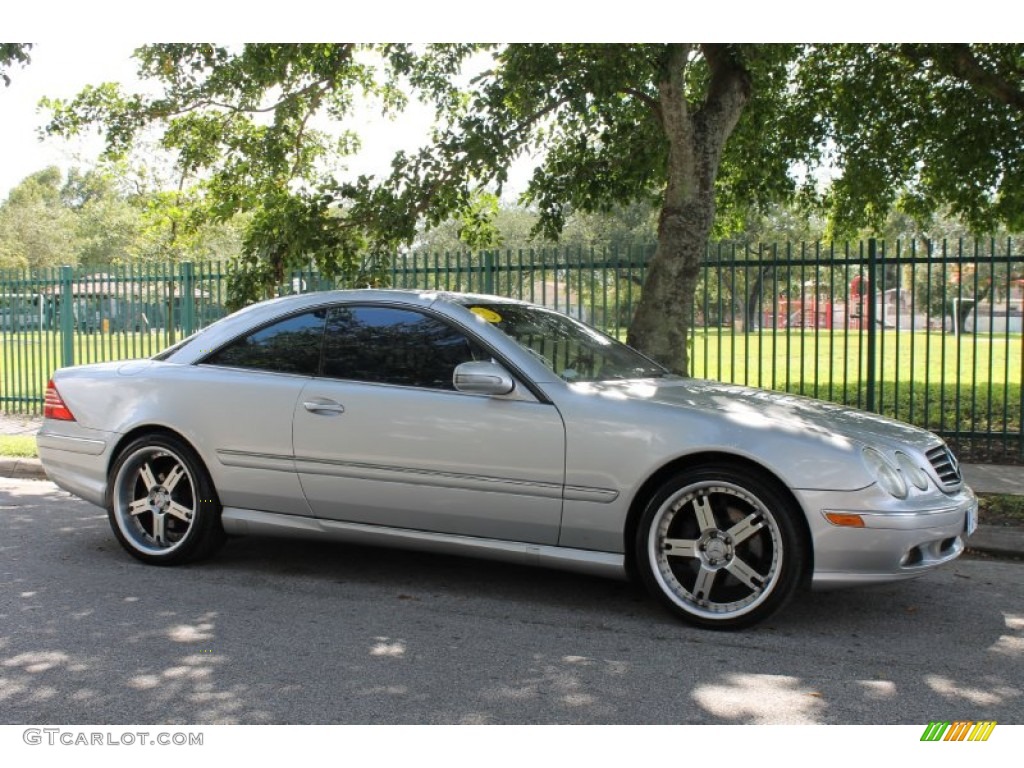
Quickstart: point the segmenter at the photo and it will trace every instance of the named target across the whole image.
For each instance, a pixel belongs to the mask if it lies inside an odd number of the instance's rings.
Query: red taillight
[[[76,421],[74,416],[64,402],[57,389],[52,379],[48,381],[44,402],[44,417],[50,419],[70,421]]]

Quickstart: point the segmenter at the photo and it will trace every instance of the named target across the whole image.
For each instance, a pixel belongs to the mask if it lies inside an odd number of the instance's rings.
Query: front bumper
[[[825,589],[886,582],[918,577],[957,558],[966,546],[969,517],[977,518],[977,498],[966,485],[951,495],[932,493],[915,499],[896,501],[875,486],[858,492],[797,491],[798,499],[806,511],[814,547],[813,589]],[[860,515],[865,527],[846,527],[833,524],[824,517],[828,512]]]

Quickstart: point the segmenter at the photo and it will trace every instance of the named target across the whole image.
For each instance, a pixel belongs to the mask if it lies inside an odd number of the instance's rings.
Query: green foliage
[[[832,165],[842,172],[825,194],[837,232],[866,225],[878,227],[895,204],[920,221],[946,207],[976,232],[993,231],[1000,223],[1017,232],[1024,228],[1024,166],[1020,162],[1020,147],[1024,145],[1024,90],[1020,89],[1024,67],[1024,46],[1016,44],[944,45],[891,44],[877,45],[844,44],[805,47],[794,67],[794,98],[784,114],[785,129],[803,141],[796,158],[813,165]]]
[[[1024,496],[1013,494],[978,494],[979,506],[979,516],[981,524],[1019,527],[1024,527]]]
[[[578,211],[570,213],[558,241],[568,247],[580,247],[607,246],[611,253],[621,253],[632,247],[655,243],[657,236],[657,208],[648,198],[630,203],[618,205],[599,213]]]
[[[499,202],[496,209],[491,209],[487,226],[494,231],[479,242],[499,244],[479,246],[488,249],[492,249],[508,243],[514,243],[518,246],[551,244],[531,235],[537,221],[537,215],[528,209],[518,205],[503,204]],[[463,216],[455,216],[429,229],[425,229],[418,234],[412,246],[413,252],[440,253],[447,253],[464,251],[471,248],[462,235],[467,219]]]
[[[63,203],[61,196],[62,173],[56,168],[51,167],[28,177],[10,192],[8,198],[0,207],[0,268],[23,268],[43,266],[56,266],[68,262],[75,233],[74,215]]]
[[[503,242],[502,234],[496,226],[495,219],[499,210],[499,202],[496,195],[488,193],[479,192],[470,202],[467,208],[462,211],[459,217],[459,224],[457,233],[460,241],[473,250],[489,249],[501,246]]]
[[[221,221],[210,214],[208,200],[197,188],[163,191],[148,189],[142,173],[115,164],[84,171],[72,169],[65,180],[55,166],[29,176],[10,192],[9,197],[0,206],[0,268],[43,268],[67,264],[100,268],[111,265],[155,261],[201,261],[232,258],[241,250],[240,220]]]
[[[336,205],[332,196],[282,192],[278,198],[269,197],[254,214],[245,234],[242,254],[233,266],[228,281],[229,309],[236,309],[254,299],[269,297],[291,271],[314,269],[326,280],[348,286],[359,285],[381,285],[385,280],[388,258],[385,252],[372,250],[360,230],[349,225],[344,211]]]
[[[226,222],[246,213],[247,230],[231,287],[237,304],[265,296],[282,270],[313,263],[330,276],[349,281],[374,272],[378,246],[395,242],[390,234],[368,237],[369,228],[354,221],[366,208],[341,207],[331,173],[339,169],[340,160],[358,147],[357,137],[342,129],[329,134],[313,126],[329,120],[336,125],[351,113],[354,99],[360,95],[378,99],[386,111],[403,105],[404,97],[392,78],[381,80],[360,47],[352,44],[248,44],[235,48],[206,44],[162,44],[145,46],[136,51],[141,76],[157,82],[163,91],[156,97],[125,93],[113,83],[87,88],[72,101],[46,101],[52,115],[48,130],[55,135],[73,135],[94,124],[103,127],[109,158],[124,157],[152,123],[162,125],[161,148],[174,154],[180,178],[203,178],[197,189],[188,191],[202,200],[204,217],[207,222]],[[174,219],[173,205],[163,205],[167,248],[191,248],[182,238],[199,219]],[[435,72],[416,70],[425,85],[444,75],[443,67]],[[408,56],[405,47],[394,47],[394,56]]]
[[[975,229],[1024,228],[1022,45],[555,44],[453,45],[249,44],[232,48],[210,44],[159,44],[139,48],[140,74],[161,87],[158,97],[124,93],[110,83],[88,88],[71,102],[51,102],[50,132],[67,136],[95,124],[103,128],[110,156],[123,156],[150,125],[162,127],[161,146],[175,153],[182,178],[199,178],[209,220],[227,221],[242,211],[251,214],[233,289],[238,303],[264,296],[282,270],[313,263],[341,282],[374,278],[383,252],[424,239],[424,229],[452,227],[463,246],[486,249],[502,241],[498,206],[512,161],[529,154],[538,160],[522,201],[536,217],[533,232],[540,242],[557,240],[590,215],[607,216],[614,211],[658,209],[658,249],[637,313],[634,340],[677,370],[687,369],[684,340],[699,259],[716,220],[719,234],[749,231],[760,216],[775,217],[796,235],[799,224],[780,203],[793,199],[828,210],[827,236],[882,226],[894,208],[918,222],[946,209]],[[345,177],[340,162],[359,142],[343,125],[357,99],[375,99],[388,115],[405,106],[408,91],[435,106],[437,120],[431,145],[395,157],[387,178]],[[491,66],[467,83],[462,68],[488,55]],[[821,221],[797,235],[816,239]],[[650,217],[635,222],[646,230]]]
[[[31,59],[30,51],[33,46],[31,43],[0,43],[0,77],[3,81],[5,86],[10,86],[11,79],[8,73],[10,66],[14,64],[23,66],[29,64]]]
[[[604,213],[571,212],[567,214],[565,226],[557,240],[549,239],[539,232],[539,213],[522,205],[504,204],[496,201],[497,207],[488,207],[485,212],[488,217],[486,226],[493,230],[486,237],[475,241],[478,245],[470,245],[462,235],[467,222],[474,222],[474,207],[469,214],[454,217],[418,234],[413,245],[414,252],[441,253],[479,249],[492,250],[507,244],[515,244],[516,249],[558,249],[567,252],[588,251],[595,248],[614,254],[621,254],[655,242],[657,210],[645,201],[615,207]],[[487,198],[490,193],[482,193],[482,197]]]

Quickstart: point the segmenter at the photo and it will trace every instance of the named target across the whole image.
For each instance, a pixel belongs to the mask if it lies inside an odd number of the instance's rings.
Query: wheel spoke
[[[729,564],[726,566],[726,570],[752,590],[758,592],[764,587],[765,581],[765,577],[759,574],[738,557],[733,557]]]
[[[680,539],[665,539],[663,543],[663,550],[666,555],[692,558],[697,556],[697,542],[694,540]]]
[[[709,529],[714,529],[718,527],[714,517],[711,505],[710,496],[706,495],[702,495],[695,498],[692,502],[696,518],[702,532]]]
[[[708,601],[713,584],[717,575],[717,571],[702,566],[698,573],[693,589],[694,596],[700,601]]]
[[[157,545],[166,547],[167,543],[165,525],[166,518],[164,514],[160,513],[154,512],[152,516],[152,536]]]
[[[139,499],[132,502],[128,505],[128,511],[131,516],[136,516],[144,512],[152,511],[148,499]]]
[[[741,543],[758,531],[763,528],[765,524],[763,518],[760,513],[754,512],[729,529],[727,533],[731,538],[734,546]]]
[[[173,501],[168,505],[166,512],[182,521],[187,523],[191,522],[193,515],[193,510],[177,502]]]
[[[142,479],[147,491],[152,491],[158,484],[152,469],[148,463],[143,463],[139,470],[139,474]]]
[[[178,483],[185,475],[185,471],[181,465],[175,465],[173,469],[168,474],[163,483],[163,487],[166,489],[168,493],[172,493]]]

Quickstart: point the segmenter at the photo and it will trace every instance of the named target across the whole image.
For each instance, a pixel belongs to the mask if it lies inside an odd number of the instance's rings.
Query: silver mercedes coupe
[[[883,417],[802,397],[671,375],[658,364],[581,322],[546,308],[497,296],[363,289],[307,294],[270,300],[239,311],[147,360],[89,365],[58,370],[49,385],[38,443],[43,466],[55,484],[107,510],[114,534],[131,555],[150,564],[171,565],[208,557],[230,536],[248,534],[313,537],[475,556],[615,577],[636,576],[674,614],[701,627],[740,628],[768,618],[804,586],[823,588],[879,583],[919,576],[959,556],[977,521],[977,503],[948,447],[932,433]]]

